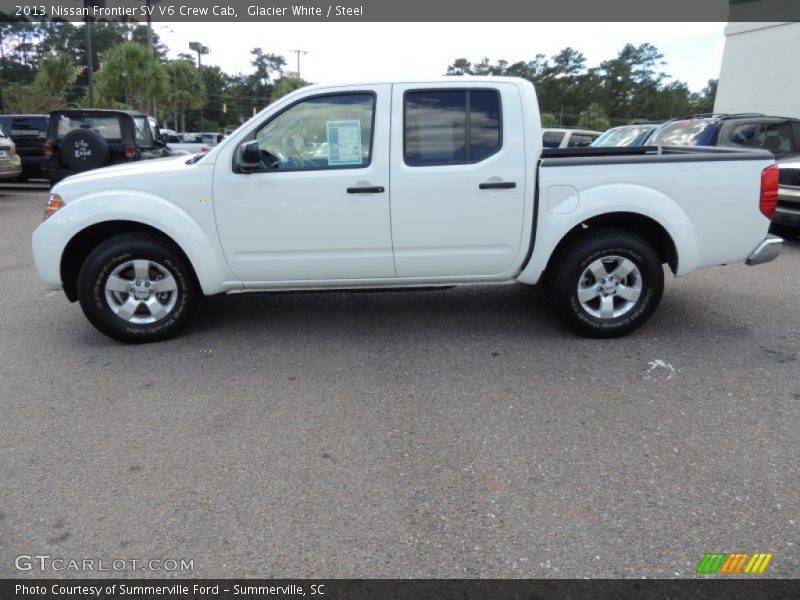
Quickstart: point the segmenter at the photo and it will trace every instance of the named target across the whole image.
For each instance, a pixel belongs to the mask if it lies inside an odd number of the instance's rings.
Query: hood
[[[65,198],[72,197],[97,189],[134,189],[146,191],[155,190],[177,177],[186,181],[185,174],[194,169],[207,168],[213,164],[202,161],[192,164],[186,162],[193,156],[182,155],[163,158],[146,160],[105,167],[84,172],[66,178],[52,188],[53,193],[62,194]]]

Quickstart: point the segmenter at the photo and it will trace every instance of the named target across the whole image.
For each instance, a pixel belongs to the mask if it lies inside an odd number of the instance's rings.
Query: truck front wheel
[[[581,238],[558,255],[551,266],[553,270],[547,280],[556,311],[571,328],[588,337],[601,338],[621,336],[641,326],[652,314],[660,302],[664,285],[664,274],[662,264],[653,248],[639,237],[624,231],[606,230]]]
[[[192,274],[179,254],[157,237],[143,234],[126,234],[111,238],[98,246],[90,253],[80,270],[77,289],[79,301],[85,315],[96,328],[113,339],[129,343],[141,343],[158,341],[171,337],[187,322],[197,301],[198,291]]]

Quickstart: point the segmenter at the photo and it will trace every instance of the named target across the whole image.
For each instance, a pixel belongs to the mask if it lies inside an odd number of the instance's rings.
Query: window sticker
[[[360,120],[349,120],[345,121],[326,121],[328,149],[328,166],[351,165],[362,165],[362,150],[360,124]]]

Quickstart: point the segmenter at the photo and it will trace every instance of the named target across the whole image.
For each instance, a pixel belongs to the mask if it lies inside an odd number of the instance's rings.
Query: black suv
[[[755,113],[743,114],[702,114],[668,121],[659,127],[646,142],[648,146],[720,146],[754,148],[762,148],[770,150],[778,159],[800,154],[800,119],[768,116]]]
[[[21,158],[22,173],[18,179],[22,180],[43,177],[41,166],[44,159],[43,148],[47,136],[49,116],[36,114],[13,114],[11,115],[0,115],[0,126],[8,137],[14,141],[17,153]]]
[[[45,161],[42,168],[51,185],[70,175],[110,165],[163,157],[173,155],[162,140],[156,120],[141,112],[98,109],[64,109],[51,112],[47,138],[44,148]]]

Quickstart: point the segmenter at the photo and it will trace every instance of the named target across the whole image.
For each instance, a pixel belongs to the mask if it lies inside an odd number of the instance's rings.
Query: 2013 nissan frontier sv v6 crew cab
[[[576,331],[592,337],[614,337],[635,329],[650,317],[662,296],[665,263],[678,276],[703,267],[745,260],[752,265],[776,257],[782,240],[766,235],[776,202],[779,172],[769,151],[693,148],[593,148],[543,151],[539,110],[533,85],[521,79],[488,77],[302,88],[268,107],[206,154],[105,168],[67,178],[52,189],[43,222],[32,235],[36,267],[44,282],[62,286],[69,301],[78,301],[88,319],[103,333],[127,343],[167,339],[186,323],[201,295],[258,291],[422,287],[515,282],[545,284],[557,312]]]

